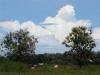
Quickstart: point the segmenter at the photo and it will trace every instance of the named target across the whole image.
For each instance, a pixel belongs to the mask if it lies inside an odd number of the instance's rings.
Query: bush
[[[67,61],[66,61],[59,59],[57,60],[53,60],[48,63],[53,64],[59,64],[64,65],[62,64],[67,64]]]

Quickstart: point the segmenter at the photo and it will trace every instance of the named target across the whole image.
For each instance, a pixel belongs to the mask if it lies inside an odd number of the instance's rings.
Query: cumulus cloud
[[[31,36],[33,34],[38,36],[43,35],[50,35],[50,32],[48,30],[44,29],[40,26],[36,25],[34,22],[30,21],[25,22],[21,24],[20,25],[19,21],[3,21],[5,22],[0,22],[0,28],[1,28],[5,31],[10,32],[11,31],[15,31],[19,29],[28,29],[29,32],[30,30]]]
[[[69,32],[70,32],[73,27],[78,26],[85,26],[89,27],[91,24],[89,20],[77,20],[75,17],[75,12],[74,7],[70,5],[67,5],[65,6],[60,9],[55,17],[47,17],[44,22],[41,23],[47,26],[45,26],[46,28],[46,29],[50,31],[52,35],[53,34],[54,35],[56,39],[58,39],[61,43],[64,39],[66,35],[67,36]]]
[[[93,34],[92,35],[95,40],[96,44],[96,48],[95,49],[96,51],[100,51],[100,28],[94,28],[93,30]]]
[[[93,35],[92,36],[96,39],[100,39],[100,28],[94,28],[93,31]]]
[[[37,45],[37,51],[38,49],[37,53],[47,52],[51,52],[49,53],[54,52],[54,53],[57,52],[63,52],[67,49],[60,43],[64,40],[65,36],[67,36],[70,32],[73,27],[78,26],[87,26],[87,27],[91,26],[91,24],[90,20],[77,20],[75,17],[75,11],[74,7],[70,5],[65,5],[67,6],[63,6],[54,17],[50,16],[46,18],[43,22],[40,23],[43,25],[36,25],[34,22],[30,21],[22,22],[24,23],[20,24],[19,21],[8,21],[0,22],[0,29],[2,29],[7,32],[9,31],[13,31],[17,30],[21,28],[23,29],[28,28],[28,31],[33,35],[37,36],[39,39],[38,38],[39,42]],[[94,35],[93,33],[94,38],[99,39],[100,39],[100,37],[99,33],[100,33],[99,29],[95,28],[97,29],[94,29]]]
[[[0,30],[1,28],[5,31],[14,31],[19,29],[20,27],[20,25],[18,21],[2,21],[4,22],[0,22]]]

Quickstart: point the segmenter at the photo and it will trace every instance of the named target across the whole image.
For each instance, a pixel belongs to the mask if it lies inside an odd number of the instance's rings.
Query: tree
[[[80,67],[80,68],[84,65],[85,65],[94,58],[94,53],[92,49],[96,46],[95,42],[91,35],[92,34],[92,30],[90,28],[90,30],[86,28],[88,27],[82,26],[78,26],[80,27],[75,27],[73,28],[71,33],[66,37],[63,43],[65,46],[70,48],[70,51],[67,53],[73,57],[73,60],[77,61],[76,62]]]
[[[27,30],[19,29],[21,30],[19,30],[15,32],[11,32],[6,34],[3,41],[2,42],[3,49],[4,47],[5,49],[8,53],[7,52],[7,56],[13,60],[18,61],[24,61],[24,57],[31,56],[33,56],[35,53],[35,45],[37,42],[37,38],[36,38],[32,35],[31,37],[29,33]]]
[[[95,52],[96,56],[94,60],[94,62],[96,65],[100,65],[100,51],[96,51],[98,52]]]

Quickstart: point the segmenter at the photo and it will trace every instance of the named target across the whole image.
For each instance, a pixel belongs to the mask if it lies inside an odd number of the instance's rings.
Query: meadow
[[[0,72],[0,75],[100,75],[100,65],[92,65],[86,66],[80,69],[75,65],[61,65],[57,68],[56,69],[52,66],[54,65],[46,65],[48,64],[42,66],[38,66],[34,69],[32,69],[27,72]]]

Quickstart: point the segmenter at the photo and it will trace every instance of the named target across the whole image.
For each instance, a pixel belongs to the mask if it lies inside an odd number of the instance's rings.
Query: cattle
[[[55,63],[54,68],[58,68],[59,66],[60,65],[56,64]]]

